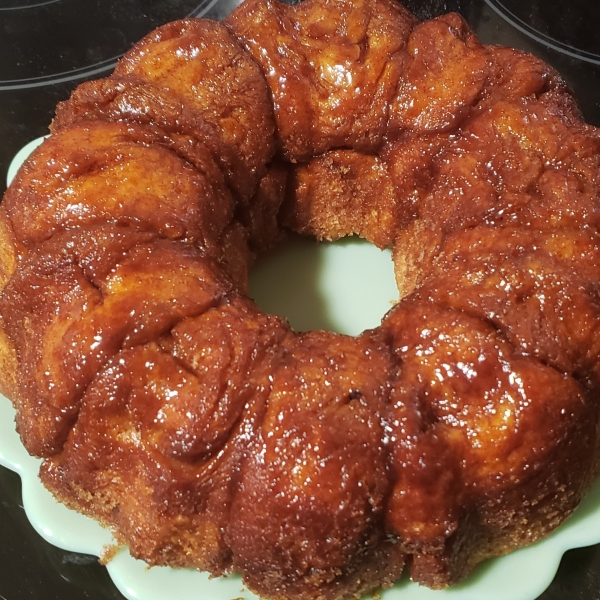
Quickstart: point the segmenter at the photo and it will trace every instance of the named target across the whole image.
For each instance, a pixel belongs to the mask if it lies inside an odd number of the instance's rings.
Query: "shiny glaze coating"
[[[133,47],[108,79],[83,84],[57,110],[50,137],[23,166],[0,206],[0,387],[18,409],[17,426],[28,451],[44,458],[41,479],[60,501],[101,521],[138,557],[155,564],[204,569],[216,575],[239,571],[249,587],[267,599],[344,600],[393,584],[407,568],[415,581],[438,589],[461,580],[480,561],[531,543],[553,531],[577,505],[598,471],[600,274],[598,223],[600,133],[582,121],[566,85],[550,67],[526,53],[482,45],[456,13],[419,24],[404,8],[386,0],[310,0],[292,7],[271,0],[248,0],[223,23],[189,19],[163,26]],[[295,333],[284,320],[263,313],[245,294],[251,260],[274,247],[288,228],[329,241],[353,233],[392,250],[400,299],[376,329],[352,337],[321,331]]]

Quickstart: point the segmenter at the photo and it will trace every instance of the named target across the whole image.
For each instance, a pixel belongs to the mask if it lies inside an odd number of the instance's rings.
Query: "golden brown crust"
[[[161,342],[145,344],[121,351],[103,368],[85,393],[79,417],[60,455],[45,461],[41,478],[59,498],[71,505],[87,512],[115,530],[120,540],[128,544],[133,555],[150,563],[199,568],[220,574],[231,568],[231,549],[225,538],[242,463],[261,423],[269,381],[273,349],[288,330],[275,319],[262,314],[247,300],[233,298],[198,315],[181,320]]]
[[[5,327],[2,319],[0,322],[0,373],[3,373],[0,377],[0,394],[10,399],[17,410],[19,409],[18,402],[18,376],[20,368],[18,356],[13,343],[5,332]]]
[[[393,334],[395,351],[403,364],[400,374],[393,387],[390,435],[397,441],[392,448],[392,463],[396,482],[387,514],[390,527],[398,533],[407,552],[413,555],[412,576],[434,587],[443,587],[462,578],[476,562],[534,541],[555,528],[576,505],[589,484],[594,471],[598,406],[586,389],[569,376],[532,357],[516,352],[513,345],[487,321],[416,298],[398,305],[384,320],[383,327]]]
[[[395,579],[401,574],[404,556],[391,544],[387,544],[383,527],[384,503],[389,487],[384,443],[384,412],[388,394],[387,377],[393,366],[388,346],[380,336],[367,334],[355,339],[322,331],[287,337],[272,368],[266,414],[253,448],[247,459],[231,516],[229,539],[234,555],[234,566],[244,572],[248,583],[262,595],[283,598],[299,597],[316,598],[338,597],[341,588],[354,593],[366,590],[360,576],[353,584],[353,574],[362,572],[366,565],[375,567],[374,556],[380,561],[381,575],[391,569]]]
[[[419,290],[419,295],[488,321],[504,333],[511,342],[524,353],[535,357],[561,372],[571,374],[581,379],[598,376],[597,358],[600,351],[600,310],[597,290],[589,285],[600,267],[600,247],[597,235],[586,229],[563,229],[544,231],[522,227],[493,228],[486,225],[448,236],[437,259],[431,282]]]
[[[167,24],[150,33],[125,55],[109,79],[82,84],[68,101],[59,105],[52,130],[59,130],[83,119],[122,120],[161,128],[182,153],[186,154],[197,144],[209,150],[213,158],[219,165],[228,184],[238,197],[249,198],[274,151],[274,131],[273,112],[268,89],[259,68],[222,24],[206,20],[188,19]]]
[[[463,122],[482,93],[486,82],[487,70],[487,58],[483,48],[465,21],[455,12],[421,23],[414,28],[407,41],[407,63],[401,77],[398,92],[391,103],[389,128],[393,131],[398,130],[440,132],[454,130]]]
[[[295,166],[290,184],[294,192],[283,209],[281,219],[284,224],[299,233],[330,241],[354,234],[366,239],[381,248],[389,247],[393,242],[399,229],[406,221],[406,205],[398,196],[386,163],[374,155],[364,155],[352,150],[334,150],[312,160],[306,165]]]
[[[277,132],[283,153],[292,162],[305,160],[333,148],[348,147],[361,151],[372,151],[380,145],[386,130],[389,106],[403,68],[404,55],[401,51],[416,20],[402,6],[388,0],[363,0],[351,3],[340,1],[300,3],[290,7],[275,0],[245,2],[226,21],[263,69],[274,101]]]
[[[452,14],[422,23],[389,0],[309,0],[292,7],[269,0],[248,0],[223,24],[189,19],[162,26],[131,49],[108,79],[83,84],[58,108],[51,135],[22,168],[0,207],[0,389],[16,404],[19,431],[29,451],[44,457],[41,478],[58,499],[112,527],[117,539],[150,564],[201,568],[218,575],[239,569],[250,588],[271,599],[342,600],[394,583],[407,563],[414,580],[437,589],[460,580],[480,561],[529,544],[552,531],[576,507],[599,468],[600,307],[600,132],[583,122],[565,82],[542,61],[519,51],[481,45],[460,15]],[[356,234],[392,251],[401,300],[377,328],[354,338],[326,332],[296,333],[282,320],[264,314],[245,296],[249,264],[285,236],[285,226],[326,240]]]
[[[39,243],[61,230],[90,223],[111,222],[144,226],[164,237],[189,239],[204,247],[213,246],[231,217],[233,209],[233,200],[223,185],[222,178],[213,176],[213,170],[201,172],[162,144],[162,138],[146,127],[116,122],[87,121],[78,123],[57,132],[35,151],[25,167],[21,169],[2,200],[16,239],[27,247]],[[205,156],[204,165],[211,167],[211,157]]]
[[[215,265],[198,251],[182,243],[154,239],[152,234],[115,226],[103,225],[57,235],[28,256],[3,291],[0,303],[6,332],[15,346],[20,361],[18,425],[25,445],[32,454],[45,457],[59,451],[78,413],[81,396],[100,368],[120,349],[147,342],[167,331],[183,317],[199,313],[215,303],[230,287],[216,271]]]

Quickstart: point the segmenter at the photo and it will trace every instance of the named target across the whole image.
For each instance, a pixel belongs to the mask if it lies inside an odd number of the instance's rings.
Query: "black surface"
[[[214,5],[207,0],[0,0],[0,187],[2,193],[9,162],[17,151],[30,140],[46,133],[56,103],[67,97],[73,87],[86,78],[103,76],[109,73],[115,57],[148,31],[164,21],[209,11],[210,16],[224,16],[236,0],[220,0]],[[535,53],[558,69],[577,94],[586,120],[600,126],[600,36],[595,28],[600,24],[600,3],[596,0],[406,0],[406,4],[422,18],[456,9],[464,15],[484,42],[515,46]],[[0,466],[0,600],[123,600],[105,570],[98,564],[96,558],[62,551],[48,544],[38,536],[29,524],[22,508],[20,479],[17,475]],[[566,552],[552,585],[538,600],[600,600],[600,549],[599,545]]]
[[[600,3],[583,0],[571,0],[567,2],[548,2],[544,0],[535,0],[527,2],[520,0],[486,0],[489,4],[516,27],[521,29],[529,35],[548,45],[582,60],[597,63],[600,58],[600,37],[597,30],[600,19]]]
[[[85,599],[120,600],[124,598],[111,581],[106,569],[99,564],[96,557],[66,552],[46,543],[27,522],[21,503],[21,488],[19,476],[5,469],[0,469],[0,527],[2,548],[0,550],[0,598],[7,600],[72,600]]]

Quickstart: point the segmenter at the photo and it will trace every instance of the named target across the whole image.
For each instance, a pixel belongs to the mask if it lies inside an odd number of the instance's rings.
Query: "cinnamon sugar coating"
[[[388,0],[309,0],[291,7],[272,0],[247,0],[223,24],[190,18],[160,27],[129,50],[108,79],[84,83],[58,108],[50,136],[21,169],[0,205],[0,389],[16,405],[18,430],[28,451],[43,458],[41,479],[60,501],[101,521],[136,556],[151,564],[199,568],[220,576],[237,570],[251,589],[271,600],[343,600],[392,585],[407,568],[415,581],[437,589],[460,581],[481,561],[535,542],[555,529],[578,504],[598,472],[600,320],[600,132],[582,120],[570,91],[556,72],[533,56],[515,50],[482,45],[459,14],[420,23],[401,6]],[[392,251],[400,299],[377,328],[353,337],[321,331],[295,333],[284,320],[263,313],[247,296],[248,270],[256,257],[273,249],[290,229],[327,241],[354,234]]]

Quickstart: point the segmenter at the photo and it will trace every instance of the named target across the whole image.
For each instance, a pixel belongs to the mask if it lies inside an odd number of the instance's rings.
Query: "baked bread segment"
[[[149,234],[106,225],[88,230],[83,229],[55,236],[26,258],[3,291],[1,302],[5,331],[19,356],[20,370],[18,393],[13,399],[19,412],[17,421],[24,444],[31,453],[38,456],[49,456],[59,451],[76,419],[83,393],[100,368],[121,349],[145,343],[169,330],[184,317],[199,314],[217,302],[231,286],[216,270],[215,265],[197,250],[181,243],[154,239]]]
[[[194,151],[209,151],[219,166],[228,184],[240,200],[248,200],[274,151],[274,131],[273,110],[267,86],[258,65],[221,23],[198,19],[187,19],[166,24],[146,36],[125,55],[109,78],[82,84],[67,102],[59,104],[52,128],[58,130],[83,119],[121,120],[160,128],[178,149],[193,161]]]
[[[388,538],[383,524],[389,488],[384,414],[389,395],[388,378],[394,366],[386,340],[379,335],[368,332],[357,338],[315,331],[286,338],[272,371],[266,413],[256,441],[246,463],[233,507],[229,537],[234,556],[234,566],[245,574],[248,584],[262,596],[276,598],[333,598],[360,594],[382,583],[390,584],[401,575],[405,553]]]
[[[287,327],[276,319],[261,314],[251,302],[235,296],[197,315],[181,320],[172,331],[154,341],[125,349],[113,356],[99,372],[84,394],[78,419],[60,453],[44,461],[41,471],[42,480],[61,501],[94,517],[114,531],[119,542],[128,544],[131,554],[152,564],[203,569],[219,575],[231,571],[233,558],[230,544],[226,537],[244,463],[256,439],[265,411],[274,351],[289,331]]]
[[[415,21],[414,17],[399,4],[386,0],[362,0],[351,4],[345,1],[305,2],[289,6],[275,0],[253,1],[244,3],[225,21],[261,66],[272,94],[279,142],[284,156],[293,162],[304,161],[333,148],[350,148],[363,152],[376,150],[385,136],[391,101],[396,91],[404,66],[405,54],[403,50]]]
[[[406,47],[406,62],[399,84],[399,89],[391,101],[388,128],[392,131],[404,130],[449,132],[459,127],[479,100],[487,84],[489,65],[485,50],[463,18],[455,12],[418,24],[410,34]]]
[[[408,223],[410,219],[406,201],[399,197],[387,162],[374,155],[363,154],[352,150],[333,150],[320,157],[316,157],[307,164],[293,166],[289,186],[292,191],[282,209],[282,219],[286,226],[300,233],[313,236],[320,240],[333,241],[349,235],[356,234],[382,248],[390,247],[393,243],[397,232],[403,223]]]
[[[500,555],[539,539],[559,525],[581,499],[596,472],[598,403],[577,380],[516,349],[492,324],[464,312],[414,298],[399,305],[384,319],[383,327],[392,333],[395,350],[402,367],[392,390],[389,415],[393,480],[395,486],[386,513],[389,528],[396,532],[411,559],[411,578],[436,589],[460,580],[483,558]]]
[[[209,155],[204,156],[204,168],[201,172],[166,146],[164,137],[144,126],[115,122],[85,121],[55,133],[35,151],[25,167],[21,169],[5,195],[2,204],[17,242],[27,247],[33,247],[63,230],[94,223],[108,222],[143,226],[158,233],[162,238],[187,239],[203,247],[215,246],[233,213],[233,200],[220,177],[212,177],[218,170]]]
[[[419,296],[487,320],[500,330],[523,353],[537,358],[546,364],[583,382],[598,380],[598,358],[600,348],[598,290],[595,285],[600,256],[597,235],[586,229],[560,229],[545,231],[522,227],[495,228],[483,225],[448,237],[438,258],[431,282],[419,290]]]

